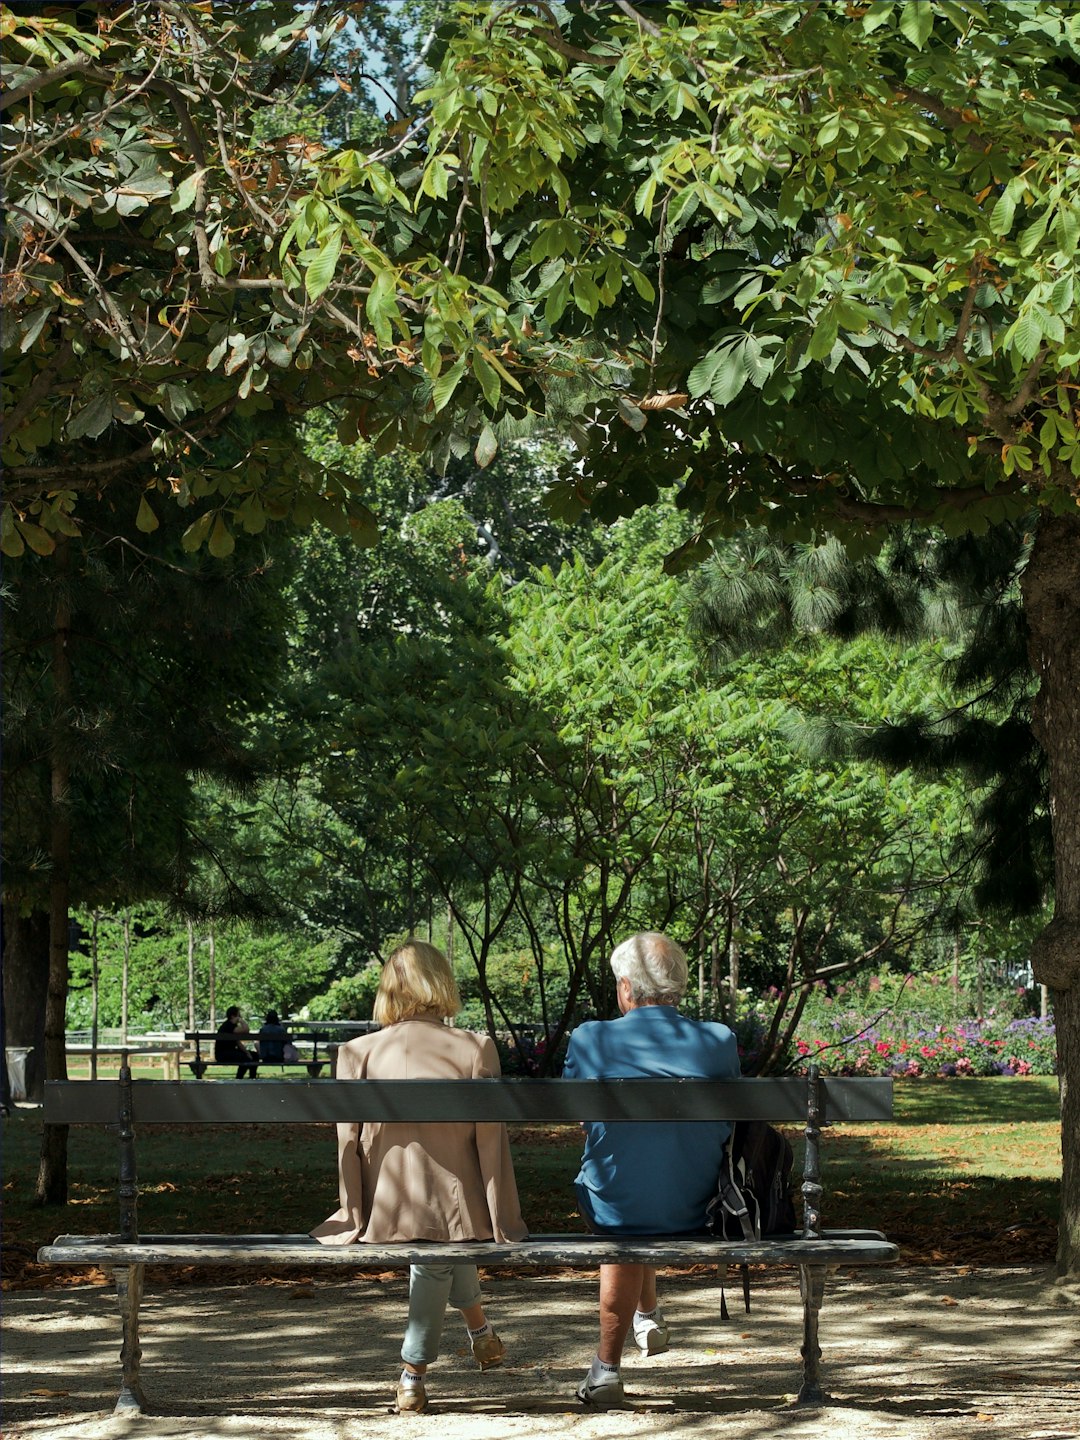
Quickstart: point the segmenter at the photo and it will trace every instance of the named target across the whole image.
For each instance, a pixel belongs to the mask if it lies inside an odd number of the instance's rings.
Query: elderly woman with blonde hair
[[[498,1123],[338,1124],[340,1209],[310,1233],[322,1243],[495,1240],[508,1243],[525,1237],[505,1126]],[[373,1013],[383,1029],[344,1044],[338,1052],[338,1079],[464,1079],[497,1077],[501,1071],[492,1039],[445,1024],[461,1007],[457,987],[445,956],[432,945],[411,938],[393,952],[384,965]],[[431,1263],[410,1267],[409,1314],[401,1355],[404,1367],[397,1388],[397,1410],[417,1413],[427,1407],[424,1373],[437,1357],[447,1304],[459,1310],[468,1328],[473,1355],[482,1370],[502,1364],[505,1347],[484,1316],[476,1266]]]

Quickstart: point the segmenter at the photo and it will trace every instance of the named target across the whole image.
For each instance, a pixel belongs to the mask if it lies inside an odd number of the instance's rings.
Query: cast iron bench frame
[[[765,1264],[798,1267],[803,1305],[802,1380],[796,1403],[823,1404],[818,1326],[828,1267],[894,1264],[899,1250],[877,1230],[826,1230],[821,1227],[820,1133],[823,1123],[891,1118],[892,1080],[823,1078],[813,1066],[806,1078],[714,1080],[546,1080],[528,1079],[359,1081],[355,1080],[263,1081],[256,1085],[133,1080],[126,1062],[117,1080],[48,1082],[45,1099],[45,1123],[102,1125],[117,1131],[119,1147],[119,1233],[62,1237],[38,1251],[39,1264],[113,1268],[122,1323],[121,1386],[114,1413],[139,1414],[146,1404],[140,1374],[139,1312],[146,1264],[396,1270],[433,1261],[508,1266],[544,1265],[589,1268],[616,1262],[677,1266],[715,1262],[724,1274],[728,1265]],[[303,1235],[138,1235],[135,1124],[194,1124],[497,1121],[516,1125],[573,1123],[582,1121],[733,1120],[737,1118],[803,1125],[806,1141],[803,1183],[804,1226],[800,1235],[755,1241],[724,1241],[712,1236],[537,1235],[521,1242],[358,1243],[327,1247]]]
[[[264,1066],[281,1069],[304,1068],[312,1079],[319,1077],[328,1060],[318,1058],[318,1045],[320,1041],[327,1042],[331,1037],[320,1031],[313,1031],[299,1035],[301,1042],[311,1041],[313,1046],[311,1059],[291,1061],[263,1059],[256,1051],[254,1061],[260,1068]],[[201,1052],[202,1042],[214,1043],[217,1038],[217,1032],[205,1032],[193,1031],[184,1033],[185,1041],[195,1041],[195,1059],[186,1062],[196,1079],[202,1080],[208,1068],[215,1066],[226,1068],[237,1068],[244,1062],[236,1060],[203,1059]],[[257,1044],[258,1032],[239,1037],[241,1044],[245,1039]]]

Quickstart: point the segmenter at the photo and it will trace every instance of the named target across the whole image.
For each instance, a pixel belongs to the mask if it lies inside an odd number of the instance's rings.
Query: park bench
[[[299,1265],[309,1270],[401,1269],[434,1260],[517,1267],[542,1266],[589,1268],[614,1261],[680,1267],[704,1263],[793,1267],[798,1270],[803,1308],[801,1403],[821,1404],[824,1399],[820,1376],[819,1318],[828,1267],[874,1266],[895,1262],[899,1250],[877,1230],[828,1230],[821,1226],[820,1131],[825,1122],[888,1119],[893,1111],[890,1079],[824,1079],[813,1066],[807,1079],[669,1080],[526,1080],[268,1081],[253,1085],[132,1080],[126,1065],[117,1081],[50,1082],[46,1085],[45,1122],[114,1127],[119,1143],[119,1223],[116,1235],[63,1235],[38,1253],[40,1264],[113,1268],[122,1325],[121,1384],[116,1413],[138,1413],[145,1403],[140,1376],[139,1312],[146,1264],[270,1268]],[[726,1241],[707,1235],[687,1237],[568,1234],[537,1235],[517,1243],[471,1242],[321,1245],[304,1235],[139,1234],[137,1219],[136,1128],[143,1125],[286,1123],[499,1121],[516,1125],[565,1124],[588,1120],[714,1120],[757,1119],[804,1126],[803,1230],[790,1238]]]
[[[217,1032],[203,1032],[193,1031],[184,1033],[184,1040],[195,1044],[195,1058],[186,1063],[197,1079],[202,1079],[210,1067],[218,1067],[227,1070],[237,1070],[238,1060],[218,1060],[213,1057]],[[303,1068],[313,1079],[318,1077],[330,1060],[318,1058],[318,1047],[320,1042],[324,1043],[330,1038],[326,1033],[312,1030],[304,1032],[296,1037],[303,1043],[312,1042],[312,1053],[310,1057],[293,1061],[279,1060],[266,1060],[257,1056],[259,1068],[274,1068],[280,1070]],[[257,1044],[257,1033],[236,1037],[251,1051]],[[210,1057],[204,1057],[201,1048],[204,1043],[210,1046]]]

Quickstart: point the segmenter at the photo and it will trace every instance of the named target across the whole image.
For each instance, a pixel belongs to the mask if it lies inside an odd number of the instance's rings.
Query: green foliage
[[[957,835],[957,865],[971,869],[973,902],[979,910],[1022,913],[1040,910],[1053,882],[1046,762],[1031,730],[1033,683],[1017,577],[1027,563],[1031,538],[1018,526],[1002,523],[986,535],[953,537],[912,527],[894,531],[878,555],[854,560],[835,539],[819,545],[781,543],[758,531],[721,543],[690,578],[691,627],[714,665],[722,666],[745,650],[780,647],[799,635],[848,637],[866,632],[929,641],[928,662],[902,702],[897,696],[872,724],[843,722],[842,709],[803,730],[798,741],[825,754],[856,755],[933,779],[956,769],[972,782],[975,797],[970,820]]]
[[[149,898],[186,896],[195,909],[201,904],[194,875],[200,860],[212,854],[220,914],[268,908],[255,857],[239,853],[220,814],[252,787],[266,756],[251,727],[251,713],[266,703],[284,657],[286,553],[255,538],[244,538],[231,560],[211,564],[182,550],[183,518],[171,509],[153,534],[141,535],[128,524],[117,524],[104,502],[84,501],[87,534],[66,538],[63,568],[34,554],[8,560],[4,661],[5,901],[38,910],[48,907],[51,768],[60,758],[71,772],[67,800],[73,827],[73,904],[109,908]],[[57,627],[61,625],[72,678],[70,696],[59,694],[53,661]]]
[[[336,979],[326,990],[311,996],[304,1005],[302,1012],[303,1018],[315,1020],[371,1020],[372,1008],[378,988],[382,967],[372,963],[359,972]]]
[[[917,515],[956,527],[992,523],[1033,504],[1070,505],[1080,464],[1071,389],[1076,373],[1078,215],[1074,188],[1077,19],[1066,6],[873,7],[855,20],[841,0],[711,7],[671,0],[652,18],[629,7],[452,7],[419,94],[394,89],[405,118],[343,140],[340,114],[311,140],[312,101],[357,69],[337,60],[360,9],[339,2],[282,17],[276,7],[227,4],[187,12],[184,33],[154,3],[113,14],[91,33],[58,17],[5,20],[13,141],[6,240],[11,275],[6,551],[51,550],[84,484],[113,485],[136,463],[151,462],[158,498],[194,508],[188,542],[225,552],[236,529],[287,517],[371,539],[371,516],[341,473],[307,465],[296,450],[254,445],[241,471],[209,465],[194,442],[242,417],[329,407],[348,436],[474,455],[481,468],[499,453],[502,426],[546,414],[584,454],[553,491],[561,514],[624,515],[676,483],[700,522],[683,558],[719,527],[762,520],[793,536]],[[375,6],[370,19],[401,77],[411,22]],[[90,460],[80,442],[108,436],[111,457]],[[148,525],[155,497],[131,497]]]
[[[213,936],[213,983],[211,979],[210,932],[204,925],[195,927],[195,1024],[204,1028],[209,1023],[211,984],[214,990],[219,1021],[229,1005],[239,1004],[253,1028],[270,1007],[285,1015],[296,1011],[321,984],[336,958],[333,938],[259,929],[240,923],[216,927]],[[188,1028],[188,932],[164,907],[142,905],[130,911],[129,991],[128,998],[130,1031]],[[99,1025],[115,1028],[122,1023],[123,915],[98,912]],[[71,955],[71,985],[66,1017],[70,1029],[89,1029],[91,1012],[91,955],[94,915],[82,910],[75,917],[82,929],[81,947]]]

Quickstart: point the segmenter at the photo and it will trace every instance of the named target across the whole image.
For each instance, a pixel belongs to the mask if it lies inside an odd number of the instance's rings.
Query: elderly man
[[[737,1045],[731,1030],[719,1023],[693,1021],[676,1009],[689,981],[686,956],[677,944],[660,933],[641,933],[621,943],[611,955],[620,1017],[612,1022],[587,1022],[572,1033],[563,1074],[567,1078],[736,1078],[739,1073]],[[622,1234],[677,1234],[703,1231],[707,1203],[716,1192],[722,1150],[731,1126],[712,1122],[589,1123],[576,1189],[582,1214],[595,1231]],[[660,1354],[668,1348],[669,1331],[657,1304],[655,1268],[641,1264],[613,1264],[600,1267],[600,1341],[589,1371],[576,1394],[588,1406],[605,1409],[621,1408],[626,1402],[619,1367],[628,1331],[644,1355]]]

